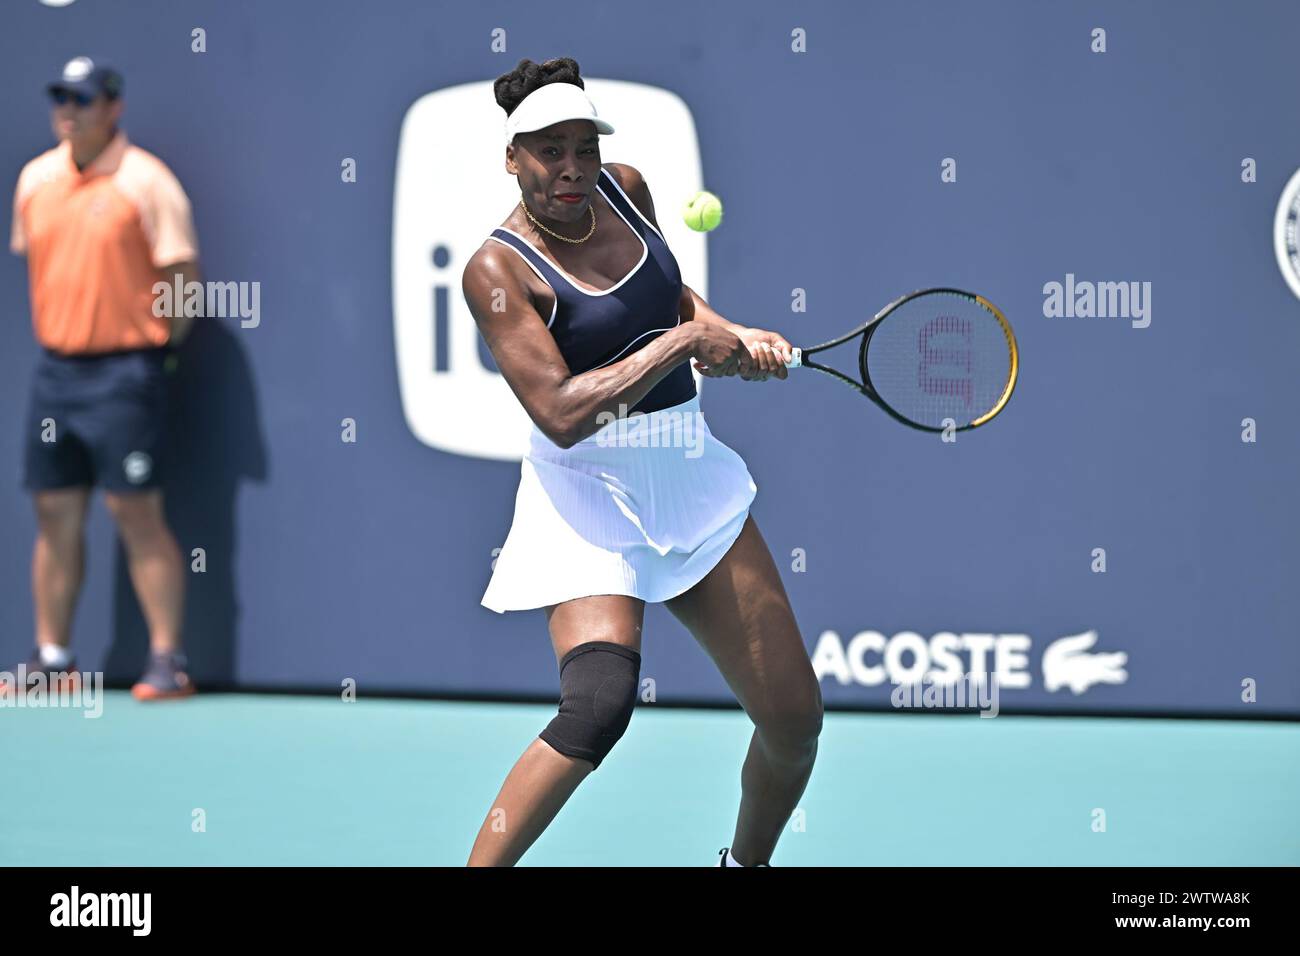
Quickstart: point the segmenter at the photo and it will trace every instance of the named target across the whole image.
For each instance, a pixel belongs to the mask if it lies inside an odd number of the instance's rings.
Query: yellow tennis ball
[[[706,232],[714,229],[721,223],[723,210],[721,200],[715,195],[706,191],[700,191],[689,200],[683,211],[683,217],[688,227],[695,231],[701,231]]]

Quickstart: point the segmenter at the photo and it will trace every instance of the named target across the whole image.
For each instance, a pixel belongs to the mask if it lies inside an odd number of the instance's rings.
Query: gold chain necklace
[[[552,236],[563,241],[575,244],[584,242],[592,236],[596,227],[596,215],[594,209],[594,204],[589,205],[589,211],[591,215],[591,227],[587,234],[579,240],[563,236],[548,229],[534,217],[521,196],[520,204],[530,221],[540,229]]]

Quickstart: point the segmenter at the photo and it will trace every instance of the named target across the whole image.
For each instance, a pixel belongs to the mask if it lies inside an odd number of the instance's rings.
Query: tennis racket
[[[806,348],[793,348],[787,368],[813,368],[849,385],[903,424],[922,431],[969,430],[987,423],[1006,407],[1016,384],[1018,371],[1018,347],[1011,327],[999,309],[982,296],[951,288],[934,288],[911,293],[893,301],[863,325],[829,342]],[[858,361],[860,381],[809,358],[851,340],[861,335]]]

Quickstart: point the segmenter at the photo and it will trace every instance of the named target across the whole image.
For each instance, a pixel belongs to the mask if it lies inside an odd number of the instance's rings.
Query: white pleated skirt
[[[685,593],[715,567],[741,533],[757,488],[741,456],[713,436],[701,415],[698,396],[671,408],[616,420],[569,449],[559,448],[534,426],[528,455],[523,459],[512,524],[481,603],[495,612],[538,608],[590,595],[627,595],[658,603]]]

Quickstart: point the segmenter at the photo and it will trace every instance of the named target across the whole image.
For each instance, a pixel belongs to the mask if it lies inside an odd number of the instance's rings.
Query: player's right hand
[[[739,337],[728,329],[714,323],[692,320],[688,325],[692,336],[692,356],[695,368],[706,377],[721,377],[737,375],[748,376],[754,373],[754,362],[749,349]]]

